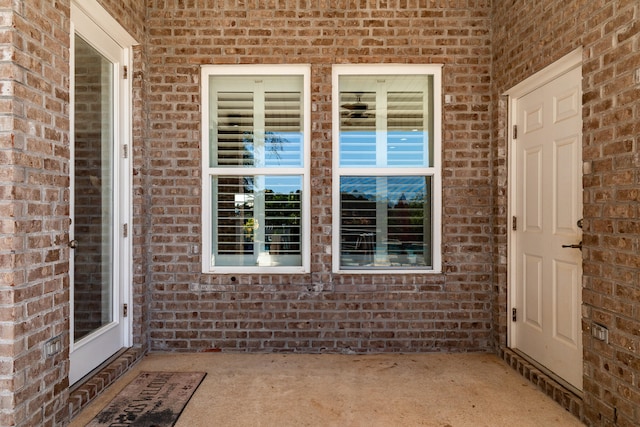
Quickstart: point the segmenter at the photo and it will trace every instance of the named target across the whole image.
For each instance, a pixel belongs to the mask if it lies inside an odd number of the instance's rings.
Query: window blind
[[[302,92],[264,92],[264,99],[257,99],[255,92],[217,92],[217,161],[219,166],[278,166],[282,167],[289,166],[297,167],[302,165]]]
[[[302,211],[302,180],[300,176],[220,176],[213,179],[212,185],[217,196],[217,255],[246,255],[253,260],[262,253],[273,255],[301,255],[302,245],[301,227]]]
[[[266,92],[264,104],[265,124],[265,166],[291,166],[296,167],[302,165],[302,96],[301,92]]]
[[[341,135],[340,142],[341,165],[358,166],[372,166],[376,164],[376,92],[340,92],[340,131]]]
[[[387,148],[387,162],[389,166],[412,166],[425,164],[426,147],[424,129],[424,92],[388,92],[387,97],[387,133],[388,137]]]
[[[250,177],[220,176],[217,181],[217,206],[218,223],[217,230],[217,245],[219,254],[230,254],[249,255],[253,254],[254,208],[253,179]]]
[[[219,166],[254,166],[254,92],[217,92],[217,162]]]

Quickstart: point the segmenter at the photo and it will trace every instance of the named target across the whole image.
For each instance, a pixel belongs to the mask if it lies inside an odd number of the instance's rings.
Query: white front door
[[[511,267],[512,311],[511,346],[577,389],[582,390],[582,348],[581,305],[582,281],[581,222],[582,214],[581,67],[575,66],[569,70],[525,94],[514,99],[512,105],[512,116],[517,133],[512,142],[513,189],[512,194],[513,233],[511,239],[513,247]]]
[[[71,91],[72,109],[70,243],[71,313],[70,383],[75,383],[126,345],[128,329],[123,308],[127,298],[126,280],[129,270],[129,249],[124,229],[128,216],[129,204],[126,199],[128,192],[128,159],[123,157],[123,142],[126,138],[123,102],[123,69],[125,62],[125,50],[110,37],[82,11],[74,7],[72,11],[73,26]]]

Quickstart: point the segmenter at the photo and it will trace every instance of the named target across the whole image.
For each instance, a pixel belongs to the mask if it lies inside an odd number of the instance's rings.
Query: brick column
[[[65,1],[52,2],[11,2],[13,9],[0,9],[0,28],[2,55],[0,78],[0,244],[0,424],[21,426],[50,425],[64,420],[67,413],[66,407],[68,360],[69,282],[68,278],[69,180],[69,8]],[[47,341],[59,337],[63,348],[49,348]]]

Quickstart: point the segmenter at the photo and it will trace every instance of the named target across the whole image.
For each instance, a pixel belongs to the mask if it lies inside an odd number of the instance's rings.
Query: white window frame
[[[310,137],[311,130],[310,119],[311,106],[310,97],[310,64],[298,64],[296,65],[207,65],[201,67],[201,93],[202,115],[201,121],[202,147],[202,273],[252,273],[265,274],[284,273],[289,274],[310,272],[310,252],[311,248],[310,227]],[[210,138],[209,77],[216,76],[303,76],[303,164],[302,168],[248,167],[210,167]],[[212,265],[212,220],[213,216],[211,180],[213,176],[227,175],[232,171],[237,174],[241,170],[243,175],[286,175],[291,174],[302,175],[302,191],[301,244],[302,266],[220,266]]]
[[[348,64],[343,65],[334,65],[332,69],[332,135],[333,139],[332,202],[333,217],[332,222],[332,269],[333,273],[370,274],[396,274],[441,273],[442,269],[441,243],[442,239],[442,88],[442,64]],[[380,75],[426,75],[433,76],[433,135],[429,135],[433,140],[433,167],[340,167],[340,96],[339,77],[346,75],[367,76]],[[388,268],[380,267],[352,267],[345,269],[340,266],[341,218],[340,181],[341,176],[428,176],[432,178],[432,264],[431,268],[401,267]]]

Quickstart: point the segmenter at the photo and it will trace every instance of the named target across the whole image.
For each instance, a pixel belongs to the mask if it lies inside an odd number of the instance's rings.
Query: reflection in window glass
[[[342,268],[357,267],[416,267],[423,268],[431,266],[431,181],[430,177],[414,176],[391,177],[379,176],[342,176],[340,182],[340,224],[341,228],[340,257]]]
[[[301,218],[302,176],[271,176],[257,175],[255,176],[221,176],[212,178],[212,197],[217,207],[217,216],[214,221],[213,236],[213,253],[216,265],[223,266],[294,266],[301,264]]]
[[[78,341],[113,321],[113,250],[114,240],[112,223],[114,214],[114,174],[115,168],[113,155],[115,122],[114,85],[114,64],[81,37],[76,34],[74,56],[75,60],[74,79],[75,104],[74,139],[74,187],[74,237],[80,249],[72,251],[74,271],[74,340]]]
[[[382,76],[340,76],[340,167],[364,167],[368,166],[389,167],[418,167],[433,166],[432,143],[428,138],[432,131],[433,120],[429,113],[432,109],[432,92],[433,80],[431,76],[422,75]]]

